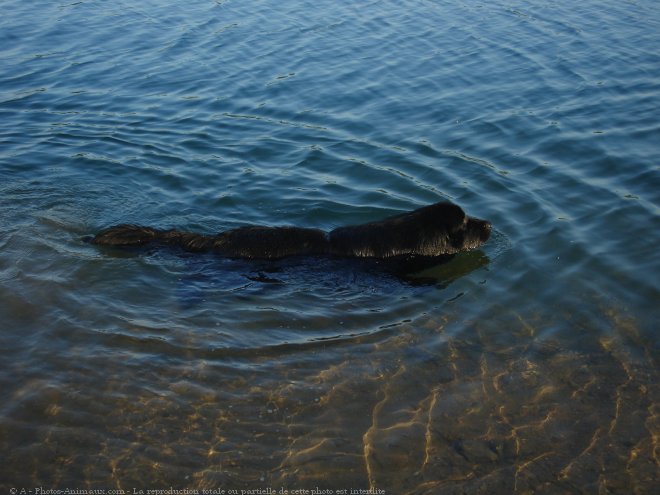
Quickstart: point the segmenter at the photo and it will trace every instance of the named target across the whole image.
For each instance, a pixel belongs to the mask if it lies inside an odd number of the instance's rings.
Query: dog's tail
[[[131,224],[123,224],[104,229],[94,236],[90,241],[92,244],[118,247],[136,247],[154,243],[178,246],[189,251],[208,251],[213,245],[214,237],[198,234],[173,230],[162,230]]]

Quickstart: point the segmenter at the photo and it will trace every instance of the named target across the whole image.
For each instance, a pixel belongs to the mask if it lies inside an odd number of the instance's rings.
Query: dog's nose
[[[481,232],[481,238],[484,242],[488,240],[490,236],[492,229],[492,225],[489,221],[484,221],[483,224],[483,228]]]

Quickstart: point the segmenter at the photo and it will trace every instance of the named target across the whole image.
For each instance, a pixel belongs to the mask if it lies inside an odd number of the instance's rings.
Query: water
[[[651,493],[658,482],[659,395],[658,391],[659,207],[660,9],[655,1],[454,2],[232,1],[8,2],[0,19],[0,408],[0,486],[33,489],[273,489],[381,489],[389,493]],[[292,225],[328,229],[377,219],[448,198],[495,227],[485,247],[428,270],[419,281],[402,280],[373,266],[339,260],[295,259],[271,263],[228,260],[155,250],[135,254],[101,250],[81,240],[112,223],[130,222],[211,233],[247,224]]]

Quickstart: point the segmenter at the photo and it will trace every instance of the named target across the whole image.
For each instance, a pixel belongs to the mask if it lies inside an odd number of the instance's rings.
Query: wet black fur
[[[448,202],[441,202],[375,222],[338,228],[327,233],[321,230],[308,228],[251,226],[234,229],[214,235],[206,235],[174,230],[161,230],[135,225],[119,225],[103,230],[91,239],[92,244],[112,246],[139,246],[153,243],[180,247],[188,251],[199,252],[211,251],[229,258],[264,259],[277,259],[295,255],[325,255],[349,257],[363,257],[385,259],[406,256],[436,257],[449,255],[478,247],[487,241],[492,227],[489,222],[467,216],[460,207]]]

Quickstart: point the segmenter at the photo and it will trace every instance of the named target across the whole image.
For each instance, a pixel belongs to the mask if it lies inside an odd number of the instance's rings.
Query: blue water
[[[7,0],[0,25],[0,488],[199,489],[383,489],[388,493],[651,493],[658,482],[658,365],[660,186],[660,7],[655,1],[384,1],[380,2],[160,0],[68,3]],[[82,241],[104,227],[123,222],[211,233],[249,224],[294,225],[326,229],[375,220],[442,200],[454,201],[469,214],[492,221],[494,232],[486,246],[421,273],[417,282],[346,260],[302,258],[271,263],[228,260],[156,250],[125,252],[101,250]]]

